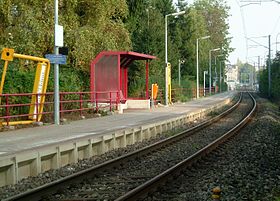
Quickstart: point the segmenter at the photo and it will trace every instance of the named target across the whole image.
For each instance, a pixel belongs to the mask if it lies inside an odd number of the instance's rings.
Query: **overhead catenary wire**
[[[241,16],[243,29],[245,41],[246,49],[246,62],[247,60],[248,55],[248,51],[249,47],[248,49],[247,33],[245,20],[244,15],[244,13],[239,1],[237,0],[235,0],[240,9]]]

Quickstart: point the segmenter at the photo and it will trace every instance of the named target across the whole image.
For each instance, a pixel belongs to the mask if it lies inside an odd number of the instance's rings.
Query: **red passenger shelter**
[[[90,86],[92,94],[91,99],[93,101],[95,99],[99,99],[115,101],[119,101],[123,103],[128,99],[128,68],[131,63],[136,60],[142,60],[146,61],[145,64],[146,72],[145,76],[146,80],[146,90],[145,99],[149,99],[149,93],[148,91],[149,87],[148,83],[149,65],[149,60],[155,59],[157,57],[153,56],[134,52],[126,51],[103,51],[97,55],[97,57],[91,62],[90,79]]]

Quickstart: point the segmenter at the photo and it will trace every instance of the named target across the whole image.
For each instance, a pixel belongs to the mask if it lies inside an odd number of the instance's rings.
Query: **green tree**
[[[270,98],[277,100],[275,101],[280,101],[280,53],[278,52],[277,51],[276,57],[272,60],[271,67],[271,96]],[[264,69],[260,72],[260,79],[259,88],[260,92],[263,96],[268,97],[269,93],[268,92],[268,68]],[[268,64],[267,65],[268,67]]]
[[[217,48],[221,48],[221,50],[222,51],[213,53],[214,57],[218,55],[223,54],[225,59],[228,57],[229,53],[233,51],[233,50],[230,46],[231,38],[227,35],[229,35],[229,26],[228,22],[229,12],[229,8],[225,0],[199,0],[195,1],[194,6],[198,13],[204,16],[204,21],[206,26],[207,32],[211,37],[209,45],[210,49]],[[222,70],[224,73],[224,68]]]
[[[78,90],[84,89],[84,86],[88,86],[89,80],[89,65],[91,60],[101,51],[106,50],[129,50],[131,46],[130,36],[123,22],[128,14],[128,8],[125,0],[109,0],[105,1],[95,0],[85,0],[81,1],[75,0],[59,0],[59,24],[63,25],[64,29],[64,43],[69,49],[67,68],[68,73],[61,74],[61,90]],[[17,53],[44,57],[45,54],[53,52],[54,31],[54,4],[53,0],[44,0],[46,1],[36,0],[25,1],[17,0],[2,0],[0,3],[0,17],[1,23],[0,28],[0,50],[4,47],[14,48]],[[33,72],[18,72],[24,70],[35,68],[27,63],[22,63],[15,61],[9,69],[16,69],[14,76],[22,77],[21,73],[29,73]],[[28,91],[33,89],[31,84]],[[53,81],[51,75],[50,83]],[[49,89],[52,91],[51,83]],[[68,83],[63,81],[68,79]],[[17,91],[22,93],[22,90]],[[10,79],[7,75],[7,79]]]

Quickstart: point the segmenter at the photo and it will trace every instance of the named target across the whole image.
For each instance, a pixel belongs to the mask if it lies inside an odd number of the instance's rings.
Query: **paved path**
[[[188,113],[203,109],[204,108],[208,108],[219,103],[232,96],[234,93],[227,92],[225,93],[216,95],[209,97],[191,101],[186,103],[180,103],[167,107],[161,107],[148,110],[128,110],[123,113],[125,114],[119,114],[97,118],[88,119],[70,122],[69,124],[63,125],[50,125],[32,128],[28,128],[4,132],[0,133],[0,156],[27,149],[35,149],[38,147],[45,146],[51,144],[55,144],[60,142],[72,140],[78,138],[87,138],[90,136],[98,136],[114,132],[114,131],[126,128],[132,128],[138,126],[170,119]]]

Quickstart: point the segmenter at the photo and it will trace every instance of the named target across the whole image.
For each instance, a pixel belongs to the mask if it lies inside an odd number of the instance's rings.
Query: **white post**
[[[222,82],[221,71],[221,65],[222,61],[220,61],[220,67],[219,72],[219,76],[220,80],[219,78],[220,87],[219,85],[220,89],[219,87],[220,94],[222,92],[222,88],[221,90],[222,86]]]
[[[210,36],[203,36],[205,37],[198,38],[196,42],[196,68],[197,82],[196,87],[197,91],[196,89],[197,96],[196,96],[198,100],[199,96],[199,40],[204,40],[210,38]]]
[[[59,104],[59,66],[58,64],[54,64],[54,123],[57,125],[61,124],[60,123],[60,118],[59,109],[60,111]],[[54,1],[55,5],[55,25],[58,25],[58,0],[56,0]],[[54,46],[54,52],[57,56],[59,53],[59,47],[56,46],[56,43]],[[56,30],[54,33],[56,37]]]
[[[181,61],[179,58],[178,72],[178,78],[179,86],[181,86]]]
[[[209,52],[209,95],[211,95],[211,83],[212,85],[211,80],[211,49]]]
[[[168,75],[167,77],[168,71],[168,55],[167,55],[168,53],[167,44],[168,46],[167,41],[168,37],[167,36],[167,19],[168,15],[166,15],[165,18],[165,104],[167,107],[168,103]]]
[[[198,48],[199,43],[199,39],[197,39],[196,48],[196,58],[197,62],[195,63],[197,63],[196,70],[197,80],[197,84],[196,88],[197,90],[196,89],[197,95],[197,100],[199,97],[199,59],[198,52],[199,54],[198,50],[199,46]]]
[[[206,75],[208,72],[209,71],[204,71],[204,98],[206,94]]]

